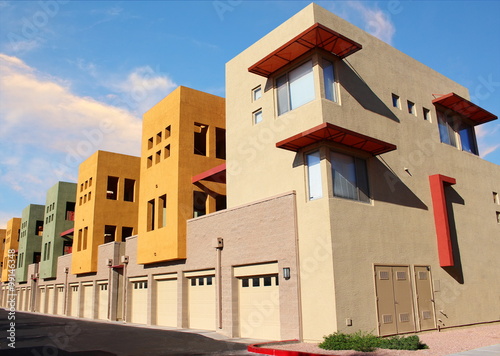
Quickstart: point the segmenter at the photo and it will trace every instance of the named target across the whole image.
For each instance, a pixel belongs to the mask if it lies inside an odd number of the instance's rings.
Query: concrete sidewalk
[[[459,356],[457,355],[464,356],[487,356],[500,355],[500,344],[495,344],[497,345],[493,345],[476,349],[458,353],[456,353],[448,355],[449,356]]]

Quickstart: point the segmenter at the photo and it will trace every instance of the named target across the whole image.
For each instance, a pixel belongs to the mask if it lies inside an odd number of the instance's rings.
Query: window
[[[500,205],[499,194],[496,192],[491,193],[493,194],[493,202],[496,204]]]
[[[65,220],[70,221],[74,221],[75,209],[75,203],[73,202],[66,202],[65,219]],[[91,194],[89,191],[88,196],[88,200],[90,200]]]
[[[154,222],[155,212],[155,200],[153,199],[149,201],[148,200],[147,219],[147,231],[151,231],[154,230],[155,226]]]
[[[155,164],[158,164],[160,162],[161,158],[161,150],[159,151],[157,151],[155,155]]]
[[[148,149],[151,149],[153,146],[153,137],[150,137],[148,140]]]
[[[309,198],[310,200],[317,199],[322,197],[322,183],[321,179],[320,158],[320,153],[321,152],[317,151],[306,155],[308,174],[308,178]]]
[[[252,92],[252,97],[253,101],[255,101],[261,98],[262,94],[262,91],[261,86],[257,86],[259,87],[253,89]]]
[[[218,211],[226,209],[227,205],[227,200],[226,195],[218,195],[215,197],[216,205],[216,211]]]
[[[258,124],[258,123],[262,122],[263,118],[262,113],[262,109],[259,109],[253,113],[253,122],[254,124]]]
[[[47,247],[47,260],[50,259],[51,246],[51,242],[49,240]]]
[[[36,220],[35,229],[35,235],[39,236],[43,236],[43,220]]]
[[[80,196],[79,201],[79,205],[82,205],[83,198]]]
[[[448,117],[442,112],[438,110],[438,124],[441,142],[445,143],[458,148],[464,151],[472,153],[477,155],[478,153],[474,132],[473,127],[465,123],[459,117]]]
[[[242,287],[249,287],[249,280],[248,278],[244,278],[243,280],[242,278]]]
[[[392,103],[393,107],[401,109],[400,104],[400,99],[398,95],[394,94],[392,94]]]
[[[194,218],[202,216],[206,214],[206,208],[207,194],[204,192],[197,191],[193,191],[193,216]]]
[[[122,242],[125,242],[125,239],[128,237],[133,236],[133,228],[131,227],[122,227]]]
[[[195,123],[194,126],[194,154],[205,156],[207,155],[207,138],[208,126],[199,123]]]
[[[216,128],[216,133],[215,131],[216,139],[216,158],[222,159],[226,159],[226,130],[221,128]]]
[[[167,219],[166,213],[167,203],[167,199],[166,195],[163,195],[159,197],[158,219],[158,228],[162,228],[162,227],[166,226],[166,217]]]
[[[84,189],[87,189],[88,187],[88,181],[89,180],[85,181]]]
[[[77,251],[81,251],[82,245],[82,229],[79,229],[78,232],[78,236]]]
[[[430,110],[425,108],[423,108],[423,117],[425,121],[427,121],[431,122],[431,117]]]
[[[93,177],[89,178],[89,187],[93,186],[92,185],[92,178]]]
[[[81,182],[80,188],[80,192],[82,192],[84,188],[84,184],[82,183]],[[50,206],[49,206],[47,211],[51,211],[49,210]]]
[[[124,201],[132,202],[134,201],[135,191],[135,180],[131,179],[125,179],[124,182]]]
[[[323,62],[323,75],[325,91],[325,98],[332,101],[337,101],[336,88],[335,79],[334,66],[332,62],[325,60]]]
[[[116,226],[106,225],[105,224],[104,233],[104,243],[107,243],[115,241],[116,230]]]
[[[152,156],[148,156],[150,157],[147,157],[147,168],[150,168],[152,165],[153,161],[153,157]]]
[[[85,227],[83,230],[83,238],[82,249],[85,250],[87,249],[87,245],[88,231],[88,227]]]
[[[331,160],[333,181],[334,195],[338,197],[365,202],[370,202],[369,195],[366,162],[362,159],[346,155],[336,152],[331,152]]]
[[[118,182],[119,178],[117,177],[108,176],[107,187],[107,199],[113,200],[117,200]]]
[[[89,192],[88,195],[88,199],[90,202],[91,198],[91,192]]]
[[[170,144],[166,146],[165,145],[164,152],[164,159],[168,158],[169,156],[170,158]]]
[[[161,143],[162,137],[162,133],[161,131],[157,133],[156,138],[156,144],[157,144]]]
[[[297,108],[311,101],[315,98],[312,61],[308,61],[286,74],[276,79],[278,107],[278,115],[281,115],[289,111]]]
[[[169,138],[171,134],[171,127],[170,125],[166,127],[165,130],[165,139]]]
[[[496,214],[497,223],[500,224],[500,212],[497,211]]]
[[[413,102],[409,101],[407,101],[408,113],[416,116],[415,105]]]

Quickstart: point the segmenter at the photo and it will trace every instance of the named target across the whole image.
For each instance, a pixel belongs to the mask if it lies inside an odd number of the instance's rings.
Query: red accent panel
[[[361,49],[362,45],[322,25],[318,23],[316,23],[271,53],[255,64],[248,68],[249,72],[263,76],[268,77],[289,63],[293,61],[313,48],[321,48],[336,55],[341,59]]]
[[[111,268],[120,269],[124,268],[124,265],[122,264],[120,265],[115,265],[111,266]]]
[[[437,240],[439,259],[441,267],[445,267],[454,266],[454,262],[451,241],[446,200],[444,189],[444,184],[451,185],[456,184],[456,179],[438,174],[429,176],[430,187],[433,206],[435,224]]]
[[[336,142],[346,146],[359,149],[371,153],[372,155],[376,155],[388,152],[397,149],[396,145],[379,140],[350,130],[328,123],[322,123],[320,125],[276,143],[276,147],[290,150],[295,152],[304,147],[323,140]]]
[[[431,101],[435,104],[438,104],[463,116],[473,121],[477,125],[485,123],[491,121],[496,120],[498,117],[476,105],[464,98],[454,93],[449,93]]]
[[[74,232],[74,228],[70,228],[72,229],[69,229],[61,233],[60,234],[61,237],[71,234],[75,233]]]
[[[269,342],[249,345],[246,349],[250,352],[261,354],[280,356],[320,356],[320,354],[297,351],[294,351],[275,349],[263,347],[262,346],[275,344],[279,344],[288,342],[299,341],[297,340],[285,340],[287,341],[275,342]]]
[[[192,183],[195,183],[200,181],[203,180],[221,183],[226,183],[226,163],[220,165],[192,177]]]

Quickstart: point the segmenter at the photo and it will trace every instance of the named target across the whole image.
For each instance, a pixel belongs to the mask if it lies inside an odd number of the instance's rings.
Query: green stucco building
[[[19,240],[18,256],[16,274],[16,281],[20,283],[26,282],[28,278],[27,277],[28,266],[33,263],[37,263],[40,261],[42,240],[44,224],[44,205],[29,204],[22,212],[21,226]]]

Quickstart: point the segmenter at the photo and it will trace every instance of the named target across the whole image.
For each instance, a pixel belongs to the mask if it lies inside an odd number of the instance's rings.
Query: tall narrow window
[[[321,178],[320,157],[320,152],[316,151],[307,155],[308,183],[309,193],[309,200],[317,199],[322,197],[322,182]]]
[[[87,245],[88,231],[88,227],[85,227],[83,230],[83,236],[82,249],[85,250],[87,249]]]
[[[112,200],[117,200],[118,184],[119,177],[108,176],[106,198]]]
[[[66,207],[65,214],[66,218],[65,219],[69,221],[74,221],[75,203],[73,202],[66,202]],[[90,191],[89,193],[89,201],[90,199]]]
[[[147,159],[147,168],[150,168],[152,166],[153,162],[153,158],[152,156],[148,156]]]
[[[425,108],[423,108],[423,117],[425,121],[429,121],[430,123],[431,119],[430,110]]]
[[[205,156],[207,155],[207,138],[208,126],[199,123],[195,123],[194,126],[194,154]]]
[[[155,200],[153,199],[149,201],[148,200],[147,219],[147,231],[151,231],[155,229],[155,223],[154,225],[155,219],[154,221],[155,215]]]
[[[133,202],[135,197],[135,180],[133,179],[125,179],[124,182],[124,201]]]
[[[331,152],[331,160],[333,181],[334,191],[334,195],[338,197],[366,202],[369,202],[369,195],[366,163],[364,160],[335,152]]]
[[[399,108],[401,108],[400,103],[400,99],[398,95],[394,94],[392,94],[392,103],[393,107],[401,109]]]
[[[258,124],[258,123],[262,122],[263,118],[262,109],[260,109],[256,111],[252,114],[253,116],[253,122],[254,124]]]
[[[259,87],[253,89],[252,92],[252,97],[253,101],[255,101],[261,98],[262,94],[262,91],[261,86],[257,86]]]
[[[169,156],[170,158],[170,143],[168,146],[167,144],[164,148],[164,159],[168,158]]]
[[[116,226],[106,225],[105,224],[104,233],[104,243],[107,243],[115,241],[116,231]]]
[[[171,125],[170,125],[166,127],[165,130],[165,139],[169,138],[171,134]]]
[[[122,240],[120,241],[124,242],[127,237],[133,236],[133,228],[131,227],[124,227],[126,226],[122,227]]]
[[[51,247],[51,241],[48,242],[47,253],[47,259],[50,259]]]
[[[457,147],[457,144],[455,135],[454,131],[451,126],[449,121],[445,115],[439,111],[438,112],[438,123],[440,135],[440,138],[441,142]]]
[[[216,128],[216,158],[223,159],[227,158],[226,157],[226,130],[221,128]]]
[[[36,220],[35,229],[35,235],[39,236],[43,236],[43,220]]]
[[[158,217],[158,228],[162,228],[162,227],[166,226],[167,213],[167,199],[166,195],[163,195],[159,197]]]
[[[150,137],[148,140],[148,149],[151,149],[153,146],[153,137]]]
[[[286,74],[276,79],[278,102],[278,115],[280,115],[297,108],[311,101],[315,98],[312,61],[308,61]]]
[[[323,73],[325,92],[325,98],[332,101],[337,101],[336,89],[335,80],[334,66],[332,62],[324,60],[323,63]]]
[[[216,211],[218,211],[223,210],[227,208],[227,200],[226,195],[218,195],[215,197],[216,203]]]
[[[82,247],[82,229],[79,229],[78,232],[77,250],[77,251],[81,251]]]
[[[198,217],[202,216],[206,214],[206,209],[207,195],[205,192],[195,191],[193,193],[193,217]]]
[[[416,105],[412,102],[408,100],[407,103],[408,113],[414,115],[416,115],[415,106]]]
[[[161,131],[157,133],[156,138],[156,144],[157,144],[161,143],[162,137],[162,133]]]
[[[459,130],[459,133],[461,145],[461,149],[464,151],[469,152],[474,154],[478,154],[478,151],[476,146],[473,132],[473,128],[470,126],[463,124]]]

